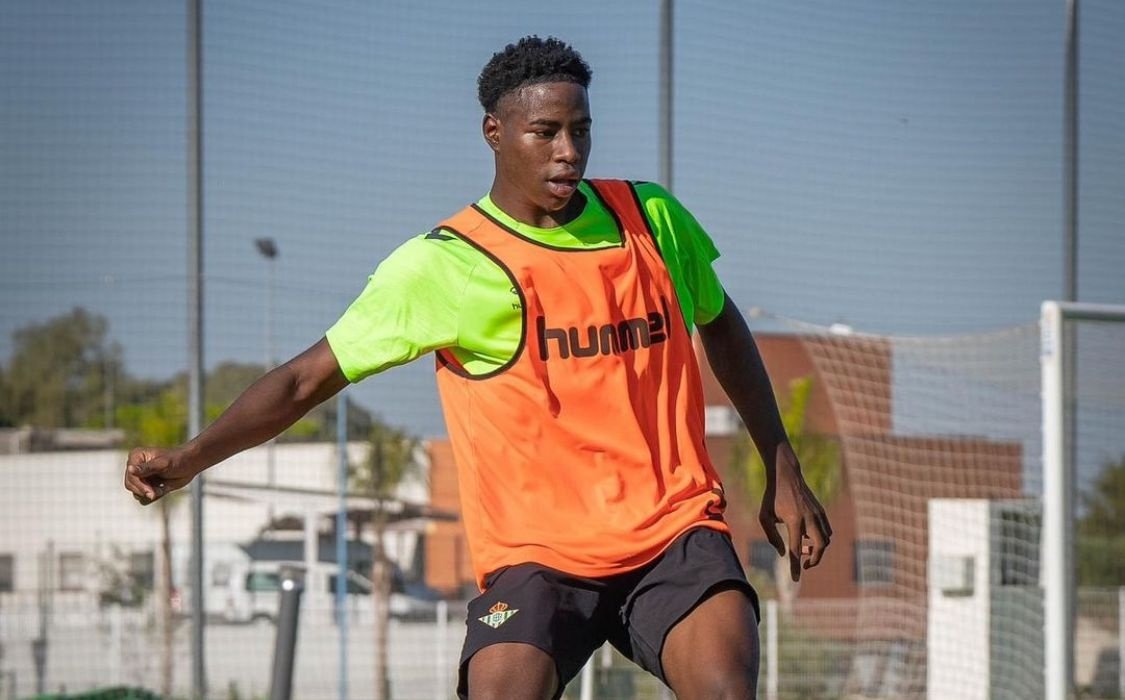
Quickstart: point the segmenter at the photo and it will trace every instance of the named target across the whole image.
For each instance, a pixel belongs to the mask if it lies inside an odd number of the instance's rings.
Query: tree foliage
[[[782,422],[791,446],[800,463],[803,477],[820,502],[826,505],[839,491],[843,479],[838,443],[829,437],[808,432],[806,428],[808,405],[813,389],[812,376],[798,377],[790,381],[787,394],[777,398]],[[766,471],[764,461],[745,431],[735,444],[732,459],[733,481],[744,489],[754,503],[761,504],[766,490]],[[753,581],[760,590],[776,595],[785,611],[791,611],[796,595],[797,584],[790,580],[786,558],[777,558],[775,564],[771,586],[765,586],[765,580]],[[782,538],[786,536],[782,527]]]
[[[1080,495],[1080,515],[1077,520],[1077,536],[1078,583],[1083,586],[1125,586],[1125,455],[1114,461],[1107,462],[1097,477]]]
[[[414,453],[419,443],[418,439],[403,429],[387,424],[380,420],[374,420],[368,432],[369,451],[364,461],[351,467],[350,479],[354,490],[380,500],[392,498],[397,488],[416,468]]]
[[[349,479],[354,490],[369,496],[372,501],[371,519],[372,551],[371,579],[374,604],[374,645],[373,650],[374,700],[386,700],[390,699],[389,664],[389,603],[392,590],[393,565],[387,555],[384,542],[391,514],[388,510],[398,488],[418,467],[414,457],[419,440],[404,430],[374,419],[368,437],[370,448],[366,457],[361,463],[350,466]]]
[[[113,387],[122,373],[122,348],[108,338],[108,321],[103,317],[78,307],[68,313],[43,322],[26,325],[12,332],[13,351],[0,379],[0,425],[31,425],[50,428],[69,427],[104,427],[111,418]]]
[[[6,366],[0,366],[0,427],[25,425],[42,428],[125,428],[129,445],[173,446],[186,439],[187,407],[187,374],[182,372],[168,379],[145,379],[132,376],[124,369],[123,348],[110,339],[108,319],[78,307],[69,313],[21,327],[13,333],[13,351]],[[223,361],[207,373],[204,384],[205,420],[212,421],[247,387],[266,372],[262,364]],[[335,401],[318,406],[278,438],[281,442],[335,439]],[[349,404],[349,435],[364,435],[372,428],[373,420],[370,413],[353,402]]]
[[[187,439],[187,403],[182,391],[170,385],[151,400],[143,403],[133,403],[119,407],[117,411],[117,423],[126,433],[126,444],[131,445],[169,448],[177,446]]]
[[[810,433],[806,429],[807,410],[813,387],[812,376],[794,378],[789,384],[787,394],[777,398],[783,425],[792,447],[801,465],[801,470],[806,482],[823,504],[829,502],[840,489],[842,474],[838,443],[826,436]],[[760,503],[766,488],[765,465],[748,434],[743,433],[736,442],[732,458],[734,479],[745,489],[755,503]]]

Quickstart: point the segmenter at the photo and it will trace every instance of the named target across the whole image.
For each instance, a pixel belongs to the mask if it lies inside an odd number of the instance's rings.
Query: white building
[[[1043,676],[1027,673],[1027,668],[1043,668],[1042,592],[1038,567],[1040,508],[1033,500],[933,499],[928,502],[929,525],[928,662],[927,696],[934,700],[1019,700],[1043,696]]]
[[[50,590],[57,606],[97,600],[107,567],[124,567],[135,575],[151,580],[160,549],[161,527],[158,507],[139,505],[123,487],[124,451],[104,450],[0,455],[0,609],[17,607]],[[314,546],[305,548],[305,560],[317,562],[317,530],[323,530],[337,511],[337,448],[332,443],[276,444],[274,488],[268,484],[268,447],[259,447],[236,456],[206,472],[204,532],[208,555],[233,557],[237,545],[249,544],[277,521],[304,521],[315,529],[278,536],[301,539]],[[175,578],[180,580],[191,529],[188,489],[176,495],[169,525],[174,546]],[[386,543],[391,556],[408,568],[425,521],[409,520],[399,523]],[[425,450],[418,450],[419,469],[395,493],[400,502],[424,508],[429,499]],[[348,451],[353,464],[365,457],[366,443],[351,443]],[[369,499],[349,498],[349,508],[371,507]]]
[[[160,569],[161,521],[157,506],[141,507],[122,486],[126,454],[118,449],[0,455],[0,698],[30,696],[41,686],[50,693],[126,685],[159,688],[161,639],[152,587]],[[337,641],[329,582],[338,570],[332,538],[337,504],[337,449],[332,443],[278,444],[274,448],[274,488],[269,487],[269,449],[263,446],[236,456],[206,472],[204,584],[208,619],[207,646],[208,683],[217,696],[236,685],[253,696],[268,689],[274,630],[272,625],[231,625],[277,609],[277,592],[252,589],[250,579],[274,577],[283,558],[309,570],[301,616],[302,639],[295,682],[297,697],[335,696]],[[452,681],[435,675],[436,669],[452,670],[461,631],[444,621],[435,621],[437,604],[406,595],[392,595],[392,663],[396,686],[431,698]],[[415,455],[419,468],[396,492],[396,500],[386,506],[395,519],[384,541],[389,555],[406,571],[417,560],[430,519],[427,452],[420,448]],[[354,692],[370,695],[370,599],[349,595],[348,610],[358,629],[349,639]],[[189,499],[185,490],[171,511],[173,584],[184,586],[191,531]],[[188,693],[189,625],[180,623],[175,629],[175,693]],[[139,581],[147,591],[141,606],[106,605],[104,596],[122,591],[120,581]],[[348,497],[349,518],[370,517],[371,499]],[[363,543],[355,544],[353,527],[348,559],[370,555],[370,535],[364,527]],[[366,457],[366,443],[351,443],[348,449],[352,464]],[[408,622],[425,614],[432,619],[426,626]]]

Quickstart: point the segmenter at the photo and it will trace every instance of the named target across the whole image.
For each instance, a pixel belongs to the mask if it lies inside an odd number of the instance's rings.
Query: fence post
[[[1118,659],[1119,677],[1118,681],[1120,697],[1125,697],[1125,586],[1118,587],[1118,609],[1117,611],[1119,623],[1118,628],[1118,651],[1119,655]]]
[[[765,609],[766,627],[766,653],[767,659],[766,678],[767,700],[777,700],[779,693],[779,675],[778,668],[779,664],[778,621],[778,602],[772,599],[766,601]]]
[[[271,678],[270,700],[289,700],[292,696],[292,682],[295,660],[295,651],[298,629],[301,594],[304,588],[303,573],[288,567],[282,567],[282,589],[277,624],[277,633]]]
[[[123,652],[123,613],[121,604],[114,604],[109,607],[110,634],[109,655],[109,671],[110,683],[115,686],[122,684],[122,675],[121,671]]]
[[[436,608],[437,621],[436,625],[435,654],[437,684],[435,698],[439,700],[447,700],[450,696],[448,689],[448,681],[450,670],[447,666],[448,626],[448,602],[444,600],[438,600]]]

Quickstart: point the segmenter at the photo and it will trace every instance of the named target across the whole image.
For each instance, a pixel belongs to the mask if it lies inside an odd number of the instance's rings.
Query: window
[[[370,595],[371,592],[370,587],[358,580],[348,577],[346,583],[346,593],[356,595]],[[335,595],[336,583],[338,576],[335,574],[330,574],[327,578],[328,591]]]
[[[894,582],[894,542],[887,540],[857,540],[854,546],[854,569],[856,582],[861,585],[875,585],[890,584]]]
[[[771,544],[767,541],[755,541],[751,543],[749,558],[749,565],[751,569],[772,575],[774,571],[778,557],[777,552]]]
[[[132,552],[129,557],[129,576],[135,585],[145,590],[153,590],[155,582],[154,556],[152,552]]]
[[[59,554],[59,591],[81,591],[85,589],[86,577],[86,567],[85,556],[81,553],[69,552]]]
[[[259,592],[279,591],[281,587],[280,575],[275,572],[258,571],[250,573],[246,576],[246,591]]]
[[[8,554],[0,554],[0,592],[11,592],[15,590],[14,582],[14,555]]]

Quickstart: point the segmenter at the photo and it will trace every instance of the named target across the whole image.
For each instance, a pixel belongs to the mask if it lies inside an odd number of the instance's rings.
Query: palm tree
[[[826,505],[839,491],[841,483],[841,470],[838,444],[826,436],[805,432],[808,404],[813,388],[812,376],[791,379],[788,388],[788,395],[778,400],[783,426],[800,464],[804,479],[822,504]],[[760,506],[766,488],[765,465],[748,434],[744,431],[740,435],[733,450],[732,463],[734,479],[749,495],[753,503]],[[778,557],[774,569],[774,582],[781,607],[787,613],[791,611],[799,585],[790,579],[788,559]]]
[[[374,700],[386,700],[390,697],[388,670],[388,643],[390,600],[393,577],[393,564],[385,552],[385,537],[392,513],[388,506],[395,502],[396,491],[406,478],[414,474],[418,467],[413,455],[419,443],[417,439],[405,431],[374,420],[369,435],[370,450],[364,462],[352,466],[350,475],[353,489],[372,498],[371,532],[372,536],[372,553],[371,574],[374,615]]]

